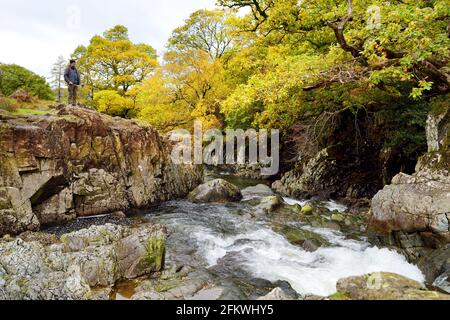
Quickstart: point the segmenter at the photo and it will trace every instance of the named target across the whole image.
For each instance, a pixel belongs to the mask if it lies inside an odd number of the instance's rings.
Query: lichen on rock
[[[164,266],[166,229],[158,225],[145,224],[136,229],[109,224],[101,226],[96,226],[61,236],[60,241],[50,244],[44,244],[33,240],[46,237],[30,237],[30,243],[19,239],[6,240],[0,241],[0,300],[16,299],[47,300],[57,299],[70,300],[83,300],[96,298],[92,290],[99,288],[112,288],[118,281],[132,279],[160,271]]]

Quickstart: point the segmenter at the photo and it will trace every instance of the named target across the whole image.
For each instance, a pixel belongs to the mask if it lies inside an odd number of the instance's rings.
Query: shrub
[[[0,109],[7,111],[12,113],[17,111],[18,107],[16,101],[10,98],[0,96]]]
[[[11,97],[12,98],[20,102],[27,103],[28,103],[32,102],[33,98],[31,94],[27,91],[22,89],[19,89],[12,94]]]

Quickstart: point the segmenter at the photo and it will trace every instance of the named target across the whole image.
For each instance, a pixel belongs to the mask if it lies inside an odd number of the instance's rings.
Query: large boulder
[[[371,227],[388,234],[399,231],[403,231],[407,233],[422,232],[431,232],[450,243],[449,223],[450,217],[450,176],[445,180],[434,180],[432,175],[428,177],[414,176],[410,176],[403,174],[399,174],[394,179],[391,185],[387,186],[375,196],[372,202],[372,210],[373,214],[372,218]]]
[[[6,234],[18,234],[22,232],[38,230],[41,225],[60,223],[84,216],[103,214],[131,209],[145,209],[156,203],[185,196],[202,181],[203,171],[201,166],[175,164],[170,157],[174,144],[168,138],[160,136],[153,127],[139,125],[133,121],[108,116],[90,110],[60,106],[55,114],[44,116],[0,116],[0,236]]]
[[[194,190],[190,193],[188,199],[195,203],[216,203],[237,202],[242,200],[242,195],[240,189],[234,185],[222,179],[217,179],[199,186]]]
[[[429,291],[421,284],[415,281],[396,274],[379,272],[363,276],[351,277],[345,279],[341,279],[337,284],[338,293],[342,296],[352,300],[450,300],[450,295],[443,294],[438,292]]]
[[[380,242],[384,245],[395,245],[401,248],[411,260],[415,261],[429,254],[427,249],[436,249],[445,247],[450,241],[450,151],[448,131],[450,114],[450,109],[445,109],[443,114],[439,113],[434,113],[429,116],[427,127],[427,133],[429,148],[429,152],[420,159],[417,165],[416,173],[412,175],[400,174],[393,179],[392,184],[387,186],[374,197],[372,203],[372,214],[368,229],[375,241]]]
[[[102,226],[96,226],[61,236],[60,242],[47,245],[37,241],[27,242],[21,239],[5,239],[0,242],[0,300],[10,299],[47,300],[57,299],[78,300],[95,299],[93,288],[104,287],[109,288],[115,285],[119,280],[132,279],[162,270],[164,262],[166,233],[165,228],[157,225],[144,225],[138,228],[131,228],[109,224]]]

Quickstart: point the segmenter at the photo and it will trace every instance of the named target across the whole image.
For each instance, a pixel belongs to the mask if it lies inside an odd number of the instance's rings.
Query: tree
[[[113,90],[122,95],[125,95],[127,91],[135,85],[140,83],[151,75],[157,65],[158,65],[156,51],[150,46],[146,44],[135,44],[130,41],[127,28],[119,25],[107,31],[101,36],[93,36],[88,47],[79,46],[72,55],[80,60],[78,60],[80,70],[87,83],[91,88],[92,93],[99,90]]]
[[[7,96],[11,95],[19,89],[24,90],[41,99],[48,100],[52,100],[54,96],[54,93],[46,81],[46,79],[21,66],[13,64],[0,64],[0,92]]]
[[[137,88],[138,92],[135,102],[138,118],[154,126],[159,130],[166,131],[190,126],[193,119],[191,115],[192,110],[187,104],[176,100],[176,96],[170,79],[164,74],[161,68],[150,78],[144,81],[142,85]]]
[[[105,90],[95,93],[93,100],[96,107],[99,112],[105,113],[110,115],[117,116],[126,117],[127,113],[132,106],[132,101],[120,95],[114,90]]]
[[[444,93],[450,91],[450,75],[448,68],[450,41],[448,30],[448,24],[450,5],[447,0],[422,0],[416,1],[410,0],[385,2],[380,0],[341,0],[337,1],[319,0],[281,0],[277,1],[263,0],[222,0],[218,3],[231,8],[250,8],[251,14],[245,18],[241,25],[242,29],[255,31],[259,34],[277,41],[295,41],[299,44],[307,41],[319,48],[326,46],[329,38],[333,36],[332,42],[339,45],[342,50],[349,54],[349,60],[354,59],[367,69],[370,80],[376,85],[382,86],[409,81],[416,85],[411,94],[418,99],[422,93],[434,89]]]
[[[67,63],[66,59],[62,56],[59,56],[57,60],[54,64],[51,71],[51,79],[52,79],[51,83],[55,89],[57,93],[57,99],[58,103],[61,103],[62,101],[63,94],[62,90],[64,82],[64,73],[66,66],[67,68]]]
[[[207,11],[209,10],[200,10],[193,13],[185,23],[184,25],[174,30],[168,45],[170,51],[175,51],[179,53],[187,53],[192,50],[200,50],[208,54],[211,60],[219,59],[225,55],[227,51],[231,49],[233,40],[231,25],[227,24],[227,19],[231,16],[227,11],[219,10]]]

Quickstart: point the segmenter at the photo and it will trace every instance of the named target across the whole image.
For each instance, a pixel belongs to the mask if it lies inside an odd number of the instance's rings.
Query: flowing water
[[[424,283],[424,276],[418,268],[408,263],[404,257],[389,249],[372,247],[364,237],[349,237],[339,231],[314,227],[307,225],[301,225],[302,229],[314,232],[326,239],[329,244],[313,252],[306,251],[301,247],[292,245],[283,235],[275,232],[270,219],[260,220],[250,219],[246,213],[251,212],[252,207],[245,203],[220,205],[214,204],[195,204],[185,201],[172,201],[160,206],[144,217],[146,221],[167,225],[170,234],[168,242],[168,263],[188,264],[195,267],[201,267],[214,273],[216,277],[223,279],[239,279],[246,278],[263,279],[271,282],[286,281],[301,295],[310,295],[327,296],[336,292],[337,281],[342,278],[380,271],[397,273]],[[335,202],[328,202],[324,204],[330,209],[342,212],[347,208]],[[292,199],[285,199],[290,205],[305,202]]]

